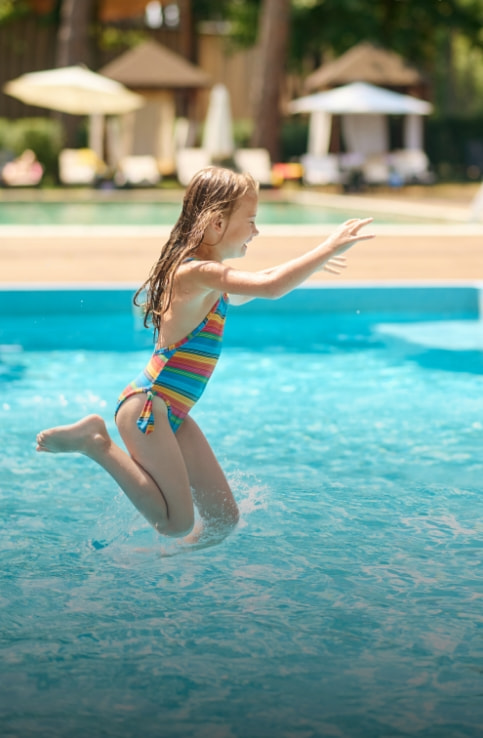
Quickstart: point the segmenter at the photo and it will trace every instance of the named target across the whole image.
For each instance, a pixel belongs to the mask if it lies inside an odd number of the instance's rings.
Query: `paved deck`
[[[443,198],[427,196],[424,202],[412,191],[412,197],[380,198],[308,194],[333,207],[353,208],[359,212],[361,207],[375,214],[375,224],[369,228],[377,234],[373,241],[357,244],[348,255],[348,266],[341,276],[344,281],[374,282],[399,281],[483,281],[483,222],[469,222],[469,203],[455,197]],[[144,229],[129,227],[104,228],[48,227],[5,227],[0,227],[0,284],[25,283],[121,283],[138,284],[143,281],[156,259],[169,229],[153,227]],[[246,257],[233,263],[240,268],[251,270],[266,268],[293,257],[316,245],[330,232],[330,228],[268,226],[261,229],[261,235],[250,244]],[[447,221],[437,226],[426,224],[418,226],[377,226],[377,213],[390,211],[446,217]],[[319,272],[312,279],[335,281],[336,277]]]

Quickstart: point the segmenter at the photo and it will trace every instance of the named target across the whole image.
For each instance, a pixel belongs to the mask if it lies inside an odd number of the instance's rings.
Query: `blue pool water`
[[[40,201],[16,202],[0,202],[0,225],[151,225],[173,225],[179,216],[180,210],[180,202],[157,202],[115,201],[103,200],[101,192],[96,200],[83,202],[44,202]],[[283,201],[262,202],[259,204],[257,221],[261,224],[313,225],[338,224],[345,219],[359,215],[353,211],[345,213],[342,210]],[[425,223],[429,221],[415,216],[378,215],[378,224],[392,223],[396,224]]]
[[[242,510],[240,526],[222,545],[199,551],[182,550],[157,536],[100,468],[82,457],[35,455],[34,434],[42,427],[72,421],[89,412],[101,412],[117,439],[111,413],[118,393],[146,360],[150,342],[130,310],[129,291],[5,292],[0,294],[0,557],[0,734],[6,738],[144,737],[289,738],[477,738],[483,724],[483,457],[483,331],[476,289],[353,289],[301,290],[283,301],[231,309],[222,361],[194,413],[227,472]]]

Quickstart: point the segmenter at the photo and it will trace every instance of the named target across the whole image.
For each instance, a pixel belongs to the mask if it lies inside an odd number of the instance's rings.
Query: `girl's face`
[[[259,232],[255,224],[258,204],[258,198],[256,193],[250,192],[241,199],[229,218],[225,223],[222,235],[216,246],[217,251],[222,259],[241,257],[245,255],[247,249],[247,245]]]

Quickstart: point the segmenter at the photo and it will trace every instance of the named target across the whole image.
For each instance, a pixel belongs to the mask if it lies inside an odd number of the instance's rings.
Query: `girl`
[[[213,370],[220,352],[227,303],[240,304],[256,297],[274,299],[289,292],[322,267],[336,274],[345,266],[345,258],[340,254],[358,241],[373,237],[358,233],[371,219],[347,221],[321,244],[305,254],[273,268],[253,273],[238,270],[224,264],[225,260],[244,256],[249,242],[259,233],[255,224],[259,190],[251,176],[211,166],[197,173],[186,190],[181,214],[151,273],[136,295],[135,302],[145,293],[145,325],[149,320],[154,326],[156,348],[146,368],[121,394],[116,413],[117,426],[128,453],[113,442],[101,417],[92,414],[74,424],[41,431],[37,437],[37,452],[79,452],[93,459],[107,471],[147,520],[163,535],[183,538],[188,543],[213,541],[223,539],[238,521],[238,508],[227,480],[208,443],[189,411],[201,394]],[[199,516],[195,526],[194,505],[198,508]]]

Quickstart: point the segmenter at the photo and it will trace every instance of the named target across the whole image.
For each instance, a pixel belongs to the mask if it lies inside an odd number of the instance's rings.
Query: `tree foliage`
[[[319,64],[326,53],[339,55],[361,41],[371,41],[393,50],[427,68],[434,62],[441,36],[450,33],[459,33],[468,40],[471,45],[483,47],[483,0],[291,0],[291,28],[289,66],[297,71],[308,58]],[[257,20],[262,0],[198,0],[193,4],[196,19],[225,19],[231,22],[231,34],[235,42],[246,47],[255,44],[257,33]]]
[[[459,32],[478,44],[478,33],[483,21],[482,4],[474,0],[470,3],[459,0],[373,0],[369,3],[365,0],[320,0],[310,10],[294,7],[296,18],[293,23],[292,50],[296,58],[309,50],[316,53],[318,49],[341,53],[362,40],[373,41],[393,50],[421,65],[427,66],[433,61],[439,32]]]

